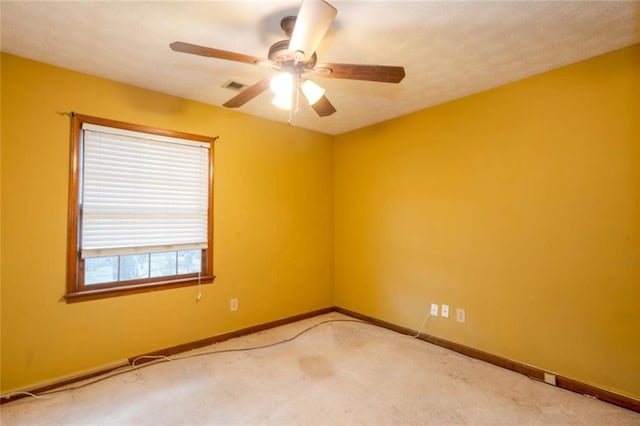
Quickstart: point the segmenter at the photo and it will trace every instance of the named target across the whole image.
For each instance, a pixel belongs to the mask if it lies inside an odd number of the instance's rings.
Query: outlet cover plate
[[[448,318],[449,316],[449,305],[443,304],[441,306],[441,316],[444,318]]]
[[[438,316],[438,304],[433,303],[431,304],[430,315],[436,317]]]
[[[231,299],[230,300],[230,311],[237,311],[238,309],[238,300],[237,298],[233,298]]]
[[[466,322],[465,321],[465,310],[461,308],[457,308],[456,311],[456,318],[457,322],[462,323]]]

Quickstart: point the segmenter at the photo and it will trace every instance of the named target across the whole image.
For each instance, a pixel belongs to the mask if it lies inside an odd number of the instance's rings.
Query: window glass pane
[[[85,258],[85,284],[87,285],[104,283],[109,282],[113,282],[118,280],[118,256],[111,256],[107,257],[101,257]]]
[[[149,254],[136,254],[134,255],[124,255],[120,256],[120,281],[129,280],[140,279],[149,277]]]
[[[197,273],[201,271],[201,250],[188,250],[178,251],[178,274]]]
[[[176,251],[171,252],[151,253],[151,264],[150,277],[155,277],[172,275],[176,274]]]

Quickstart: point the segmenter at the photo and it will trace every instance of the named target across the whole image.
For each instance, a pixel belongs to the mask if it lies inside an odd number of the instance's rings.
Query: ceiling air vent
[[[227,88],[236,91],[240,91],[246,87],[246,85],[232,80],[228,81],[222,85],[223,88]]]

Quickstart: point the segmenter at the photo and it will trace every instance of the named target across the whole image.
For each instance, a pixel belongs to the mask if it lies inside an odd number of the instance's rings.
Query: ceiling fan
[[[289,39],[276,42],[270,48],[266,59],[244,54],[191,44],[179,41],[169,44],[172,50],[185,53],[269,67],[279,72],[274,76],[266,78],[250,86],[223,104],[227,108],[238,108],[271,87],[275,94],[274,105],[290,111],[290,123],[298,106],[301,93],[319,116],[326,117],[337,111],[324,94],[324,90],[311,80],[304,77],[309,72],[321,77],[392,83],[398,83],[405,77],[404,67],[373,65],[326,63],[317,64],[316,50],[335,17],[338,11],[324,0],[303,0],[297,16],[289,16],[281,19],[281,27]]]

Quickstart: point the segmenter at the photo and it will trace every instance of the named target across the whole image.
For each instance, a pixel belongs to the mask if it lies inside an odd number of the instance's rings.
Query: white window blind
[[[81,189],[81,252],[83,257],[206,248],[208,243],[208,204],[209,144],[188,140],[130,131],[83,123],[83,179]]]

